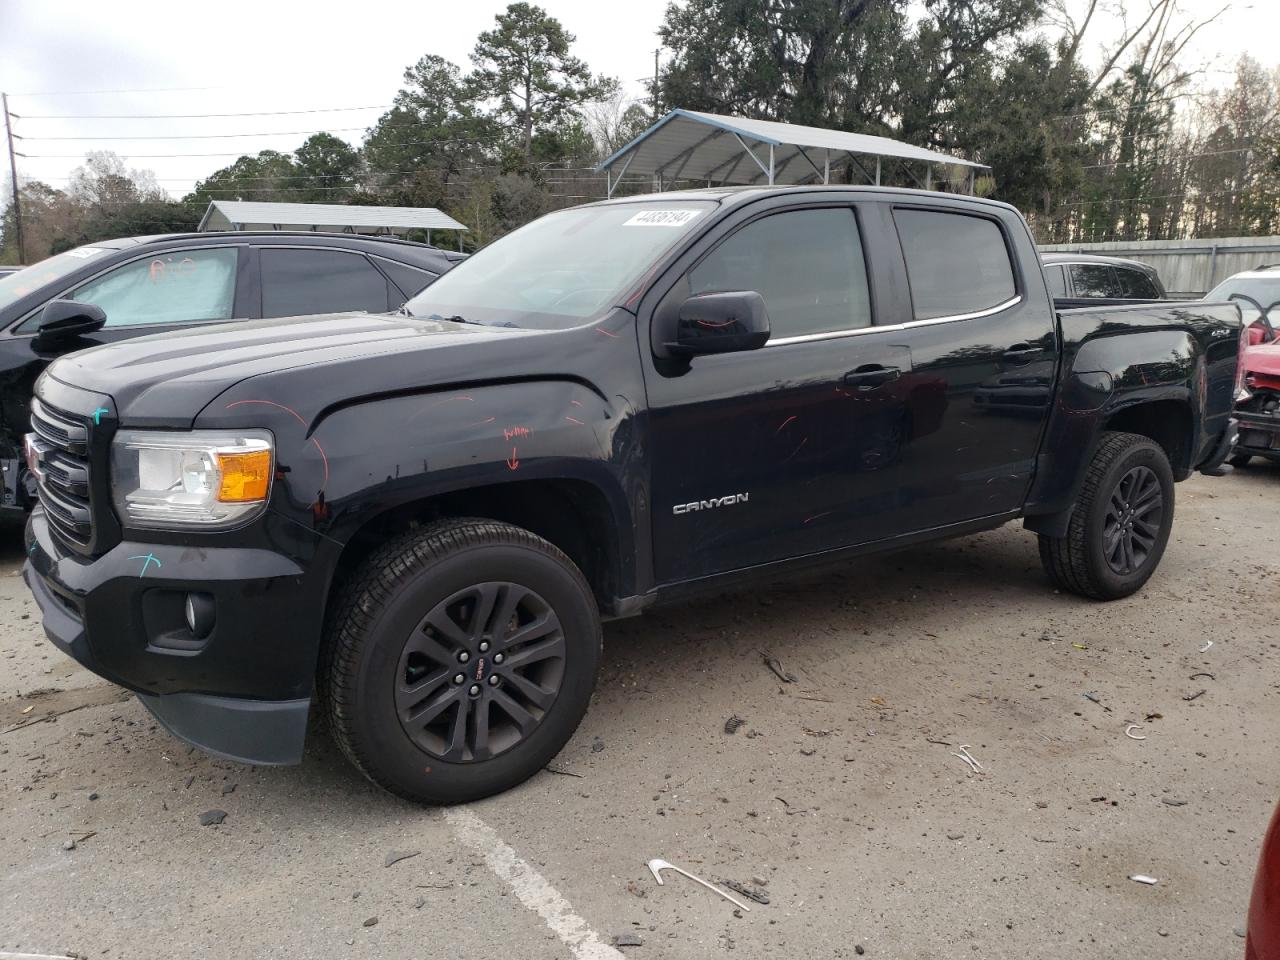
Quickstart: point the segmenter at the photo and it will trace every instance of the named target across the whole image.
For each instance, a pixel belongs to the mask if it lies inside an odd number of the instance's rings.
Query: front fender
[[[342,548],[363,527],[379,515],[414,502],[457,491],[532,480],[579,480],[595,486],[607,502],[618,540],[621,586],[635,583],[633,507],[640,481],[631,404],[619,397],[611,403],[578,379],[555,378],[503,383],[376,398],[332,409],[310,424],[296,410],[272,398],[253,396],[246,385],[224,396],[202,416],[200,426],[270,426],[276,437],[277,470],[271,497],[271,510],[313,530],[330,545],[315,558],[333,571]]]

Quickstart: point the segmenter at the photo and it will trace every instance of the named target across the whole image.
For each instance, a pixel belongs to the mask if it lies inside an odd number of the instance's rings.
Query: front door
[[[894,459],[903,417],[893,385],[911,372],[909,351],[891,337],[874,336],[868,275],[859,221],[852,203],[832,204],[829,199],[822,205],[807,205],[746,217],[690,267],[672,290],[680,297],[713,291],[754,290],[764,297],[773,331],[768,345],[756,351],[699,357],[686,365],[645,367],[650,419],[655,572],[659,584],[827,550],[847,540],[851,488],[874,500],[877,469]]]

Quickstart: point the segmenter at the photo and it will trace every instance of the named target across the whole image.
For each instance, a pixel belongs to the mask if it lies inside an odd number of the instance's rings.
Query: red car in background
[[[1265,839],[1254,884],[1249,915],[1245,952],[1246,960],[1280,960],[1280,807],[1278,807]]]
[[[1239,432],[1228,460],[1234,467],[1246,466],[1254,456],[1280,461],[1280,332],[1276,331],[1275,322],[1280,316],[1280,302],[1264,305],[1251,297],[1236,293],[1230,297],[1257,311],[1256,317],[1250,324],[1249,313],[1245,314],[1248,344],[1242,356],[1246,394],[1238,398],[1235,411]]]

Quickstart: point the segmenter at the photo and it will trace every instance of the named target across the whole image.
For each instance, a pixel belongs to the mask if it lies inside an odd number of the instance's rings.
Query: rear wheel
[[[600,660],[601,630],[594,598],[580,570],[555,546],[521,528],[486,520],[450,520],[404,535],[371,555],[344,588],[329,626],[320,680],[329,724],[342,751],[370,780],[399,795],[428,803],[460,803],[505,790],[537,772],[566,744],[585,713]]]
[[[1094,455],[1065,537],[1039,536],[1041,561],[1053,582],[1062,589],[1095,599],[1117,599],[1134,593],[1149,579],[1160,562],[1170,534],[1174,510],[1174,483],[1171,469],[1163,449],[1145,436],[1123,433],[1105,433]]]

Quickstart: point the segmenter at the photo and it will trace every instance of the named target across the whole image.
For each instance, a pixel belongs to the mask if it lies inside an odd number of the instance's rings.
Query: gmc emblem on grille
[[[706,500],[676,505],[672,507],[674,516],[731,505],[748,502],[749,493],[739,493]]]
[[[28,469],[38,481],[43,480],[43,473],[41,467],[45,457],[51,448],[48,444],[41,440],[33,433],[27,433],[24,438],[24,458]]]

